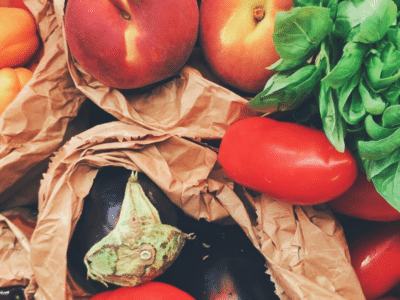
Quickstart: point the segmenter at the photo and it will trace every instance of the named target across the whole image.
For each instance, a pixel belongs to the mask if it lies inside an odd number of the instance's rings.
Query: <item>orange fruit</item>
[[[40,41],[37,32],[35,20],[31,13],[21,8],[7,7],[0,7],[0,68],[9,67],[16,67],[23,66],[35,53],[39,47]]]
[[[0,114],[2,114],[7,107],[15,98],[21,90],[24,85],[32,78],[33,73],[29,70],[21,67],[17,68],[9,68],[8,67],[0,69]]]

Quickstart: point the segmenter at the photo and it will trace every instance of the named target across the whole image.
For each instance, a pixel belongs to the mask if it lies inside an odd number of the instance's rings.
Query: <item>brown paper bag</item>
[[[72,139],[56,156],[42,183],[39,202],[40,215],[37,229],[32,240],[31,264],[35,263],[34,273],[39,287],[36,294],[37,299],[50,299],[52,295],[60,295],[60,290],[65,292],[65,299],[72,299],[73,287],[68,283],[66,265],[48,254],[66,251],[71,234],[80,214],[83,199],[88,192],[99,167],[107,165],[116,165],[143,171],[164,190],[171,200],[195,218],[204,218],[210,221],[232,219],[239,224],[266,258],[268,270],[277,286],[277,294],[283,299],[364,299],[358,281],[350,265],[347,247],[342,230],[328,210],[317,211],[311,207],[295,207],[274,201],[262,195],[252,197],[245,193],[248,202],[258,217],[252,218],[242,200],[233,190],[233,183],[218,165],[215,152],[180,137],[195,139],[221,138],[229,125],[236,120],[255,114],[245,107],[245,99],[223,87],[206,80],[197,70],[187,66],[175,77],[146,90],[121,91],[102,85],[85,72],[68,53],[68,66],[75,85],[83,94],[123,123],[106,124]],[[65,3],[61,0],[53,2],[62,24],[62,9]],[[45,281],[48,273],[56,274],[51,285]]]
[[[88,193],[99,168],[110,165],[123,167],[144,172],[167,194],[170,199],[187,213],[196,218],[204,218],[210,221],[233,220],[241,226],[256,247],[266,258],[268,270],[272,275],[277,287],[277,293],[281,299],[364,299],[359,283],[349,262],[347,245],[341,228],[328,209],[318,210],[311,207],[301,207],[288,205],[269,199],[262,195],[252,196],[244,191],[242,198],[233,190],[234,184],[221,168],[217,161],[217,153],[208,148],[180,137],[121,122],[114,122],[100,125],[74,137],[56,153],[41,185],[38,222],[31,241],[31,264],[38,289],[35,295],[36,299],[73,299],[83,295],[67,279],[66,252],[71,236],[82,209],[84,198]],[[51,283],[47,278],[52,273]],[[257,214],[255,219],[251,210]]]
[[[76,89],[68,72],[64,41],[59,19],[61,15],[55,13],[55,8],[50,1],[26,0],[26,4],[36,19],[38,31],[44,47],[44,54],[33,74],[33,78],[26,84],[16,98],[0,117],[0,196],[0,204],[8,199],[13,193],[10,189],[17,181],[26,176],[22,181],[28,184],[36,175],[34,167],[50,156],[55,149],[60,145],[64,137],[69,122],[74,119],[82,103],[86,97]]]
[[[0,265],[2,266],[0,274],[0,287],[27,286],[31,281],[33,274],[31,269],[29,260],[30,242],[29,242],[36,224],[36,211],[22,208],[18,208],[16,209],[3,211],[0,215]],[[25,289],[25,293],[29,294],[33,290]]]
[[[328,210],[318,211],[311,207],[290,206],[272,200],[262,195],[252,196],[245,192],[241,198],[233,190],[234,184],[218,165],[216,152],[184,138],[197,139],[222,138],[227,127],[234,121],[255,114],[245,107],[245,99],[225,88],[207,80],[196,70],[187,66],[175,77],[148,90],[120,91],[101,85],[75,63],[68,52],[63,29],[64,0],[49,1],[25,0],[37,20],[45,48],[45,54],[32,79],[0,119],[1,136],[0,159],[1,178],[0,193],[13,185],[17,179],[49,156],[60,144],[69,121],[75,117],[85,96],[121,121],[102,125],[73,137],[55,156],[40,186],[38,224],[31,239],[30,266],[33,274],[28,287],[35,288],[35,299],[71,299],[85,296],[68,280],[65,255],[71,235],[81,212],[83,201],[99,168],[106,165],[114,165],[145,172],[169,197],[187,213],[196,218],[204,218],[210,221],[233,220],[239,224],[266,259],[268,269],[277,287],[277,294],[283,299],[364,299],[358,281],[349,263],[348,251],[342,230]],[[248,210],[253,210],[255,217]]]

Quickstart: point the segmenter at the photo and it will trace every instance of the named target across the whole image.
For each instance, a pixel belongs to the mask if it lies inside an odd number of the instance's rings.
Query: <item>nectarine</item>
[[[177,73],[187,60],[193,48],[197,38],[199,19],[199,9],[196,0],[69,0],[66,5],[65,20],[66,39],[71,53],[81,67],[99,81],[108,86],[123,89],[130,89],[145,86],[165,79]]]
[[[274,29],[276,12],[290,10],[293,5],[293,0],[202,0],[200,8],[200,43],[207,61],[211,68],[220,79],[231,86],[248,93],[260,93],[268,80],[274,73],[266,68],[276,62],[279,58],[274,46],[272,37]]]

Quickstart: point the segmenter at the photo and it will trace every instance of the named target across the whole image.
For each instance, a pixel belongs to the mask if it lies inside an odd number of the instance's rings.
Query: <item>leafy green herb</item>
[[[330,9],[328,8],[312,6],[305,6],[307,7],[295,8],[292,11],[276,13],[275,30],[273,35],[273,39],[276,50],[280,57],[284,60],[297,60],[305,57],[309,57],[312,52],[331,31],[333,27],[333,22],[330,16]]]
[[[285,110],[296,110],[301,104],[301,122],[314,119],[303,114],[314,114],[316,109],[307,109],[307,105],[311,108],[318,107],[322,127],[331,144],[339,151],[344,151],[346,146],[350,145],[351,150],[359,161],[360,169],[366,172],[380,194],[391,204],[400,211],[400,29],[399,0],[294,0],[294,6],[290,12],[277,13],[273,38],[275,47],[281,59],[271,66],[266,67],[277,72],[266,84],[265,89],[248,102],[250,108],[268,113]],[[315,95],[316,99],[308,95]]]
[[[382,115],[382,123],[384,127],[391,128],[395,127],[400,125],[400,105],[394,105],[392,106],[391,106],[386,109],[385,110]]]
[[[400,172],[400,167],[399,163],[400,159],[400,151],[394,151],[387,157],[383,159],[379,160],[365,160],[364,163],[366,167],[368,177],[372,179],[376,189],[385,199],[389,203],[395,208],[399,209],[400,205],[400,180],[399,176]]]
[[[361,80],[358,86],[360,95],[361,95],[361,100],[366,111],[371,114],[375,115],[379,115],[382,114],[386,107],[386,104],[383,98],[377,93],[376,93],[371,89],[369,87],[366,81],[362,79]]]
[[[330,9],[330,16],[333,20],[335,18],[338,2],[338,0],[293,0],[293,2],[295,5],[295,7],[314,6],[321,7],[325,7]]]
[[[358,146],[359,152],[362,158],[367,159],[376,160],[380,160],[385,158],[389,156],[389,155],[400,147],[400,127],[392,133],[392,134],[385,138],[379,140],[363,141],[359,141]]]
[[[304,66],[309,58],[310,57],[306,56],[299,59],[291,60],[286,60],[280,59],[275,63],[267,68],[267,69],[272,70],[276,72],[281,72],[293,70],[298,68]]]
[[[365,64],[366,70],[366,74],[368,78],[370,86],[377,91],[382,91],[388,88],[392,84],[400,79],[400,51],[397,51],[391,43],[386,43],[387,47],[383,47],[379,51],[376,49],[370,51],[366,58]]]
[[[344,140],[345,134],[345,128],[342,116],[340,114],[338,107],[338,103],[335,92],[328,84],[322,81],[320,84],[319,101],[319,108],[322,121],[323,128],[328,139],[335,147],[339,151],[343,152],[345,148],[345,144]],[[329,51],[326,46],[327,42],[322,42],[321,49],[319,59],[316,63],[319,69],[323,71],[326,74],[330,72]]]
[[[357,72],[360,68],[362,64],[364,56],[367,52],[368,48],[365,44],[359,43],[351,42],[346,44],[343,50],[343,54],[341,58],[334,68],[322,79],[322,81],[334,88],[338,88],[342,85]]]
[[[381,0],[379,1],[373,0],[362,2],[366,4],[361,7],[363,12],[369,11],[370,15],[361,23],[358,30],[356,30],[357,34],[353,37],[353,41],[357,42],[368,43],[373,43],[377,42],[384,37],[390,27],[396,19],[397,13],[397,7],[393,1],[389,0]]]
[[[357,87],[359,83],[361,75],[361,70],[358,70],[351,78],[346,80],[344,84],[340,86],[337,90],[338,106],[340,113],[346,122],[351,125],[356,125],[363,119],[366,114],[366,111],[363,105],[360,94]]]
[[[380,125],[376,122],[375,121],[372,115],[368,115],[365,119],[365,129],[367,133],[372,139],[377,140],[383,139],[388,137],[393,134],[396,129],[384,127],[385,126]]]
[[[267,113],[271,112],[292,110],[302,104],[321,78],[321,74],[315,65],[307,65],[295,71],[278,73],[274,75],[268,83],[263,92],[259,94],[250,101],[249,101],[248,106],[256,110],[262,111]]]
[[[389,0],[369,0],[359,1],[354,0],[352,1],[343,1],[338,4],[337,13],[337,17],[335,21],[335,33],[343,38],[348,42],[352,41],[366,43],[374,43],[380,40],[387,32],[389,28],[395,21],[397,14],[397,7],[393,1]]]

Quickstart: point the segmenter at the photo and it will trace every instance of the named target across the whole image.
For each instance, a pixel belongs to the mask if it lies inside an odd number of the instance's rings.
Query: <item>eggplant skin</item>
[[[260,273],[259,265],[255,265],[250,259],[238,258],[230,258],[228,257],[219,259],[208,268],[201,273],[201,278],[198,284],[198,288],[193,287],[192,295],[198,300],[236,299],[239,300],[279,300],[278,296],[274,293],[274,288],[269,276],[264,272]]]
[[[256,249],[239,225],[223,225],[201,219],[197,220],[180,212],[178,227],[185,232],[192,232],[197,237],[193,240],[187,241],[176,261],[160,276],[154,280],[170,284],[188,293],[197,300],[229,299],[244,300],[279,300],[278,296],[274,294],[275,287],[266,271],[266,261],[262,254]]]
[[[84,257],[91,247],[110,233],[116,226],[124,197],[127,183],[132,171],[121,167],[111,166],[107,166],[99,169],[98,173],[93,182],[90,192],[85,198],[82,213],[78,221],[70,242],[67,254],[68,268],[69,273],[73,280],[85,291],[93,294],[117,288],[119,286],[109,284],[109,288],[97,281],[88,278],[86,266],[84,264]],[[165,194],[146,174],[139,172],[138,180],[146,195],[158,211],[162,222],[176,227],[178,220],[177,206],[175,206]]]
[[[24,292],[25,288],[25,286],[12,286],[8,287],[4,287],[0,288],[0,300],[25,300]]]

